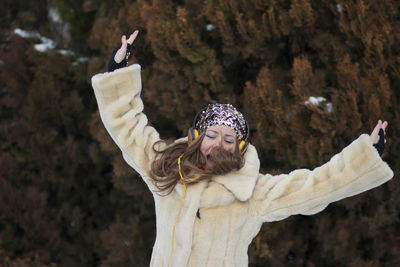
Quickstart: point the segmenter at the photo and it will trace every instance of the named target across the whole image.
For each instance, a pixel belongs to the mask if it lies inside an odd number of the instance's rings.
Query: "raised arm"
[[[269,221],[275,221],[283,219],[291,215],[300,214],[309,215],[314,214],[324,209],[329,203],[358,194],[378,186],[393,178],[393,173],[389,166],[383,161],[373,143],[378,141],[374,133],[380,131],[379,130],[370,135],[364,134],[354,141],[341,152],[337,154],[327,163],[313,170],[302,169],[296,170],[288,174],[284,174],[275,176],[267,175],[260,175],[251,200],[252,209],[255,213],[255,217],[262,222]]]
[[[98,74],[92,77],[92,83],[99,109],[101,118],[109,134],[121,150],[126,161],[131,166],[142,176],[151,189],[152,185],[147,178],[149,173],[151,163],[154,157],[153,144],[159,140],[159,135],[155,129],[148,125],[148,120],[145,114],[143,114],[143,103],[140,97],[141,87],[140,65],[137,64],[117,69],[112,72]],[[123,36],[121,49],[126,50],[126,40]]]

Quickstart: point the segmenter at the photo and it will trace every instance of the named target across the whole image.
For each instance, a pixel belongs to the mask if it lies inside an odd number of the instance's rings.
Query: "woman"
[[[96,75],[92,78],[92,82],[103,123],[111,136],[121,150],[124,158],[141,176],[152,192],[155,202],[157,235],[152,254],[151,266],[248,266],[247,249],[252,240],[258,233],[263,222],[278,221],[295,214],[314,214],[322,210],[330,203],[365,191],[380,185],[392,178],[393,172],[380,156],[383,151],[384,141],[384,132],[388,123],[379,121],[371,135],[363,134],[324,165],[313,170],[299,169],[288,174],[272,175],[259,173],[260,164],[255,147],[247,142],[248,128],[242,114],[230,105],[215,104],[207,107],[197,115],[189,132],[189,138],[180,139],[169,145],[159,139],[159,135],[155,129],[147,124],[147,117],[142,113],[143,105],[140,95],[141,89],[140,66],[136,64],[125,68],[127,46],[132,44],[138,33],[136,30],[127,40],[123,35],[121,47],[115,51],[109,65],[110,72]]]

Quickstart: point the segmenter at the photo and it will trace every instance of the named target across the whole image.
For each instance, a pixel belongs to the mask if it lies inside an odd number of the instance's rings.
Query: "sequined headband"
[[[247,123],[242,113],[241,113],[235,108],[230,104],[210,104],[204,109],[196,116],[194,124],[195,128],[201,132],[205,130],[209,127],[215,125],[223,125],[227,126],[231,128],[236,132],[238,140],[244,140],[248,134]]]

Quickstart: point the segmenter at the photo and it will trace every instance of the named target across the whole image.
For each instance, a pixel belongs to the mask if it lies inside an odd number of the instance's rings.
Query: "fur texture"
[[[364,134],[324,165],[313,170],[299,169],[290,173],[275,176],[260,174],[259,169],[260,164],[255,147],[250,145],[245,155],[246,165],[238,171],[220,176],[188,186],[181,215],[176,227],[174,249],[170,266],[248,266],[247,250],[250,243],[259,231],[263,222],[267,222],[281,220],[291,215],[299,214],[312,215],[322,210],[330,203],[360,193],[380,185],[393,177],[393,173],[389,166],[382,160],[373,146],[369,135]],[[155,156],[151,146],[160,139],[156,129],[147,125],[147,117],[142,113],[143,105],[140,95],[141,89],[140,65],[134,65],[109,73],[94,75],[92,81],[102,120],[108,132],[120,148],[127,163],[141,175],[152,192],[154,187],[148,177],[151,162]],[[176,219],[184,187],[179,183],[170,195],[163,197],[153,193],[155,202],[157,235],[151,261],[151,266],[168,266],[171,252],[172,229]],[[195,215],[199,209],[201,220]]]

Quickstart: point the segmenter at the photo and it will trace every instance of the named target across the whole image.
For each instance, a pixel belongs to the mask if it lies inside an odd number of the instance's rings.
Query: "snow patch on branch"
[[[39,34],[37,33],[30,32],[22,30],[23,29],[16,28],[14,31],[14,33],[24,38],[38,38]]]
[[[305,104],[315,105],[319,105],[322,102],[326,101],[326,98],[322,97],[318,97],[310,96],[308,100],[304,102],[306,103]]]
[[[308,105],[321,106],[322,103],[326,104],[325,105],[326,110],[330,113],[334,112],[333,111],[333,107],[331,102],[327,102],[326,98],[319,96],[321,97],[318,97],[310,96],[309,99],[304,102],[304,104]]]
[[[326,106],[327,111],[330,113],[334,112],[333,111],[333,108],[332,103],[329,102],[325,104]]]
[[[58,50],[59,53],[63,55],[74,56],[75,54],[73,51],[64,49],[62,49]]]
[[[40,40],[42,42],[34,45],[34,49],[40,52],[45,52],[49,50],[54,49],[56,45],[54,41],[50,39],[43,36],[36,32],[30,32],[17,28],[14,31],[14,33],[24,38],[29,39],[36,38]]]
[[[88,62],[89,60],[89,58],[87,57],[78,57],[72,64],[73,66],[74,64],[74,66],[79,64]]]
[[[42,53],[55,48],[55,42],[47,38],[43,37],[42,42],[42,43],[34,45],[34,49]]]
[[[14,31],[15,34],[21,36],[22,38],[29,39],[39,39],[41,43],[35,44],[34,47],[35,50],[43,53],[52,50],[56,47],[56,43],[52,40],[43,36],[36,32],[31,32],[16,28]],[[67,56],[75,56],[75,54],[73,51],[65,49],[60,49],[55,52],[57,52],[62,55]],[[89,58],[85,57],[78,57],[74,63],[78,64],[87,62]]]
[[[52,7],[50,8],[49,9],[48,16],[53,22],[60,23],[65,23],[62,20],[57,8],[53,7]]]
[[[207,24],[206,26],[206,30],[209,31],[211,31],[215,29],[217,27],[215,25],[211,24]]]

